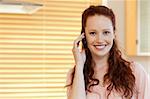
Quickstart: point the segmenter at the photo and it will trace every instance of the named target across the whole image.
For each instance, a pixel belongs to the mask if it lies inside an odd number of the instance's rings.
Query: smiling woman
[[[92,16],[88,17],[86,24],[85,30],[85,34],[88,45],[88,47],[93,55],[94,56],[93,58],[100,55],[103,56],[105,55],[108,56],[108,53],[111,48],[113,44],[113,40],[115,36],[113,29],[111,20],[108,18],[102,15],[94,15],[96,16]]]
[[[90,6],[83,12],[82,17],[82,26],[81,35],[74,40],[73,49],[72,49],[75,61],[75,65],[73,69],[72,69],[68,72],[67,83],[67,88],[68,99],[147,99],[150,97],[149,93],[150,89],[150,82],[148,74],[145,71],[142,67],[142,66],[135,62],[126,59],[122,56],[121,52],[118,47],[116,37],[116,27],[115,16],[112,10],[109,8],[105,6]],[[80,40],[83,44],[82,51],[78,49]]]

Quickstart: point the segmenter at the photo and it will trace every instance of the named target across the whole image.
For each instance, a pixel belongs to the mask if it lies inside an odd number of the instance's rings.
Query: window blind
[[[0,13],[0,99],[66,99],[66,91],[64,87],[66,79],[66,74],[71,67],[73,66],[74,62],[72,54],[72,48],[73,40],[80,34],[81,26],[81,14],[83,10],[91,4],[98,4],[100,0],[24,0],[28,2],[44,4],[43,5],[42,9],[35,13],[30,15],[26,14],[4,14]],[[19,0],[19,1],[23,1],[23,0]]]

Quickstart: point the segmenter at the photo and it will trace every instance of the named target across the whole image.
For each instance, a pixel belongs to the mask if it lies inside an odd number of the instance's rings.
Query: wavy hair
[[[118,47],[117,44],[116,37],[113,42],[113,45],[109,53],[109,56],[107,61],[109,66],[107,71],[103,78],[103,84],[106,85],[107,85],[107,89],[108,93],[107,98],[108,98],[112,90],[115,90],[123,96],[121,97],[124,97],[128,99],[131,99],[135,90],[135,77],[132,72],[131,66],[131,62],[128,61],[123,58],[121,52]],[[91,6],[85,10],[82,15],[82,28],[81,33],[85,32],[86,22],[88,17],[91,16],[98,15],[102,15],[108,17],[111,21],[113,26],[114,34],[116,30],[116,27],[115,16],[113,12],[113,11],[105,6]],[[84,66],[83,72],[84,76],[85,90],[91,92],[90,89],[90,87],[94,86],[99,84],[100,81],[93,76],[94,74],[94,70],[92,62],[92,58],[91,53],[87,45],[83,45],[85,46],[81,46],[85,49],[86,56],[86,60]],[[75,72],[75,66],[73,70],[71,84],[70,84],[66,86],[71,86],[73,83],[74,76]],[[92,82],[97,82],[95,83],[90,83]]]

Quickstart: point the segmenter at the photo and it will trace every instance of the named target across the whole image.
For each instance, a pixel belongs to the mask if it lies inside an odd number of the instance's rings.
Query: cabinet
[[[126,33],[125,37],[126,45],[125,43],[126,49],[126,51],[128,55],[133,56],[150,56],[150,25],[150,1],[148,0],[135,0],[129,1],[131,0],[126,0],[125,7],[125,13],[126,17],[125,18],[126,22],[125,31],[126,29],[125,35]]]

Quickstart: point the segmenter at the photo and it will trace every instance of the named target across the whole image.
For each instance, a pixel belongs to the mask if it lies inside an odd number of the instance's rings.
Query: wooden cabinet
[[[136,26],[137,22],[136,15],[137,14],[136,11],[137,10],[136,7],[136,0],[130,1],[131,0],[126,0],[125,3],[125,48],[128,55],[133,56],[137,54],[136,38],[137,33]]]

